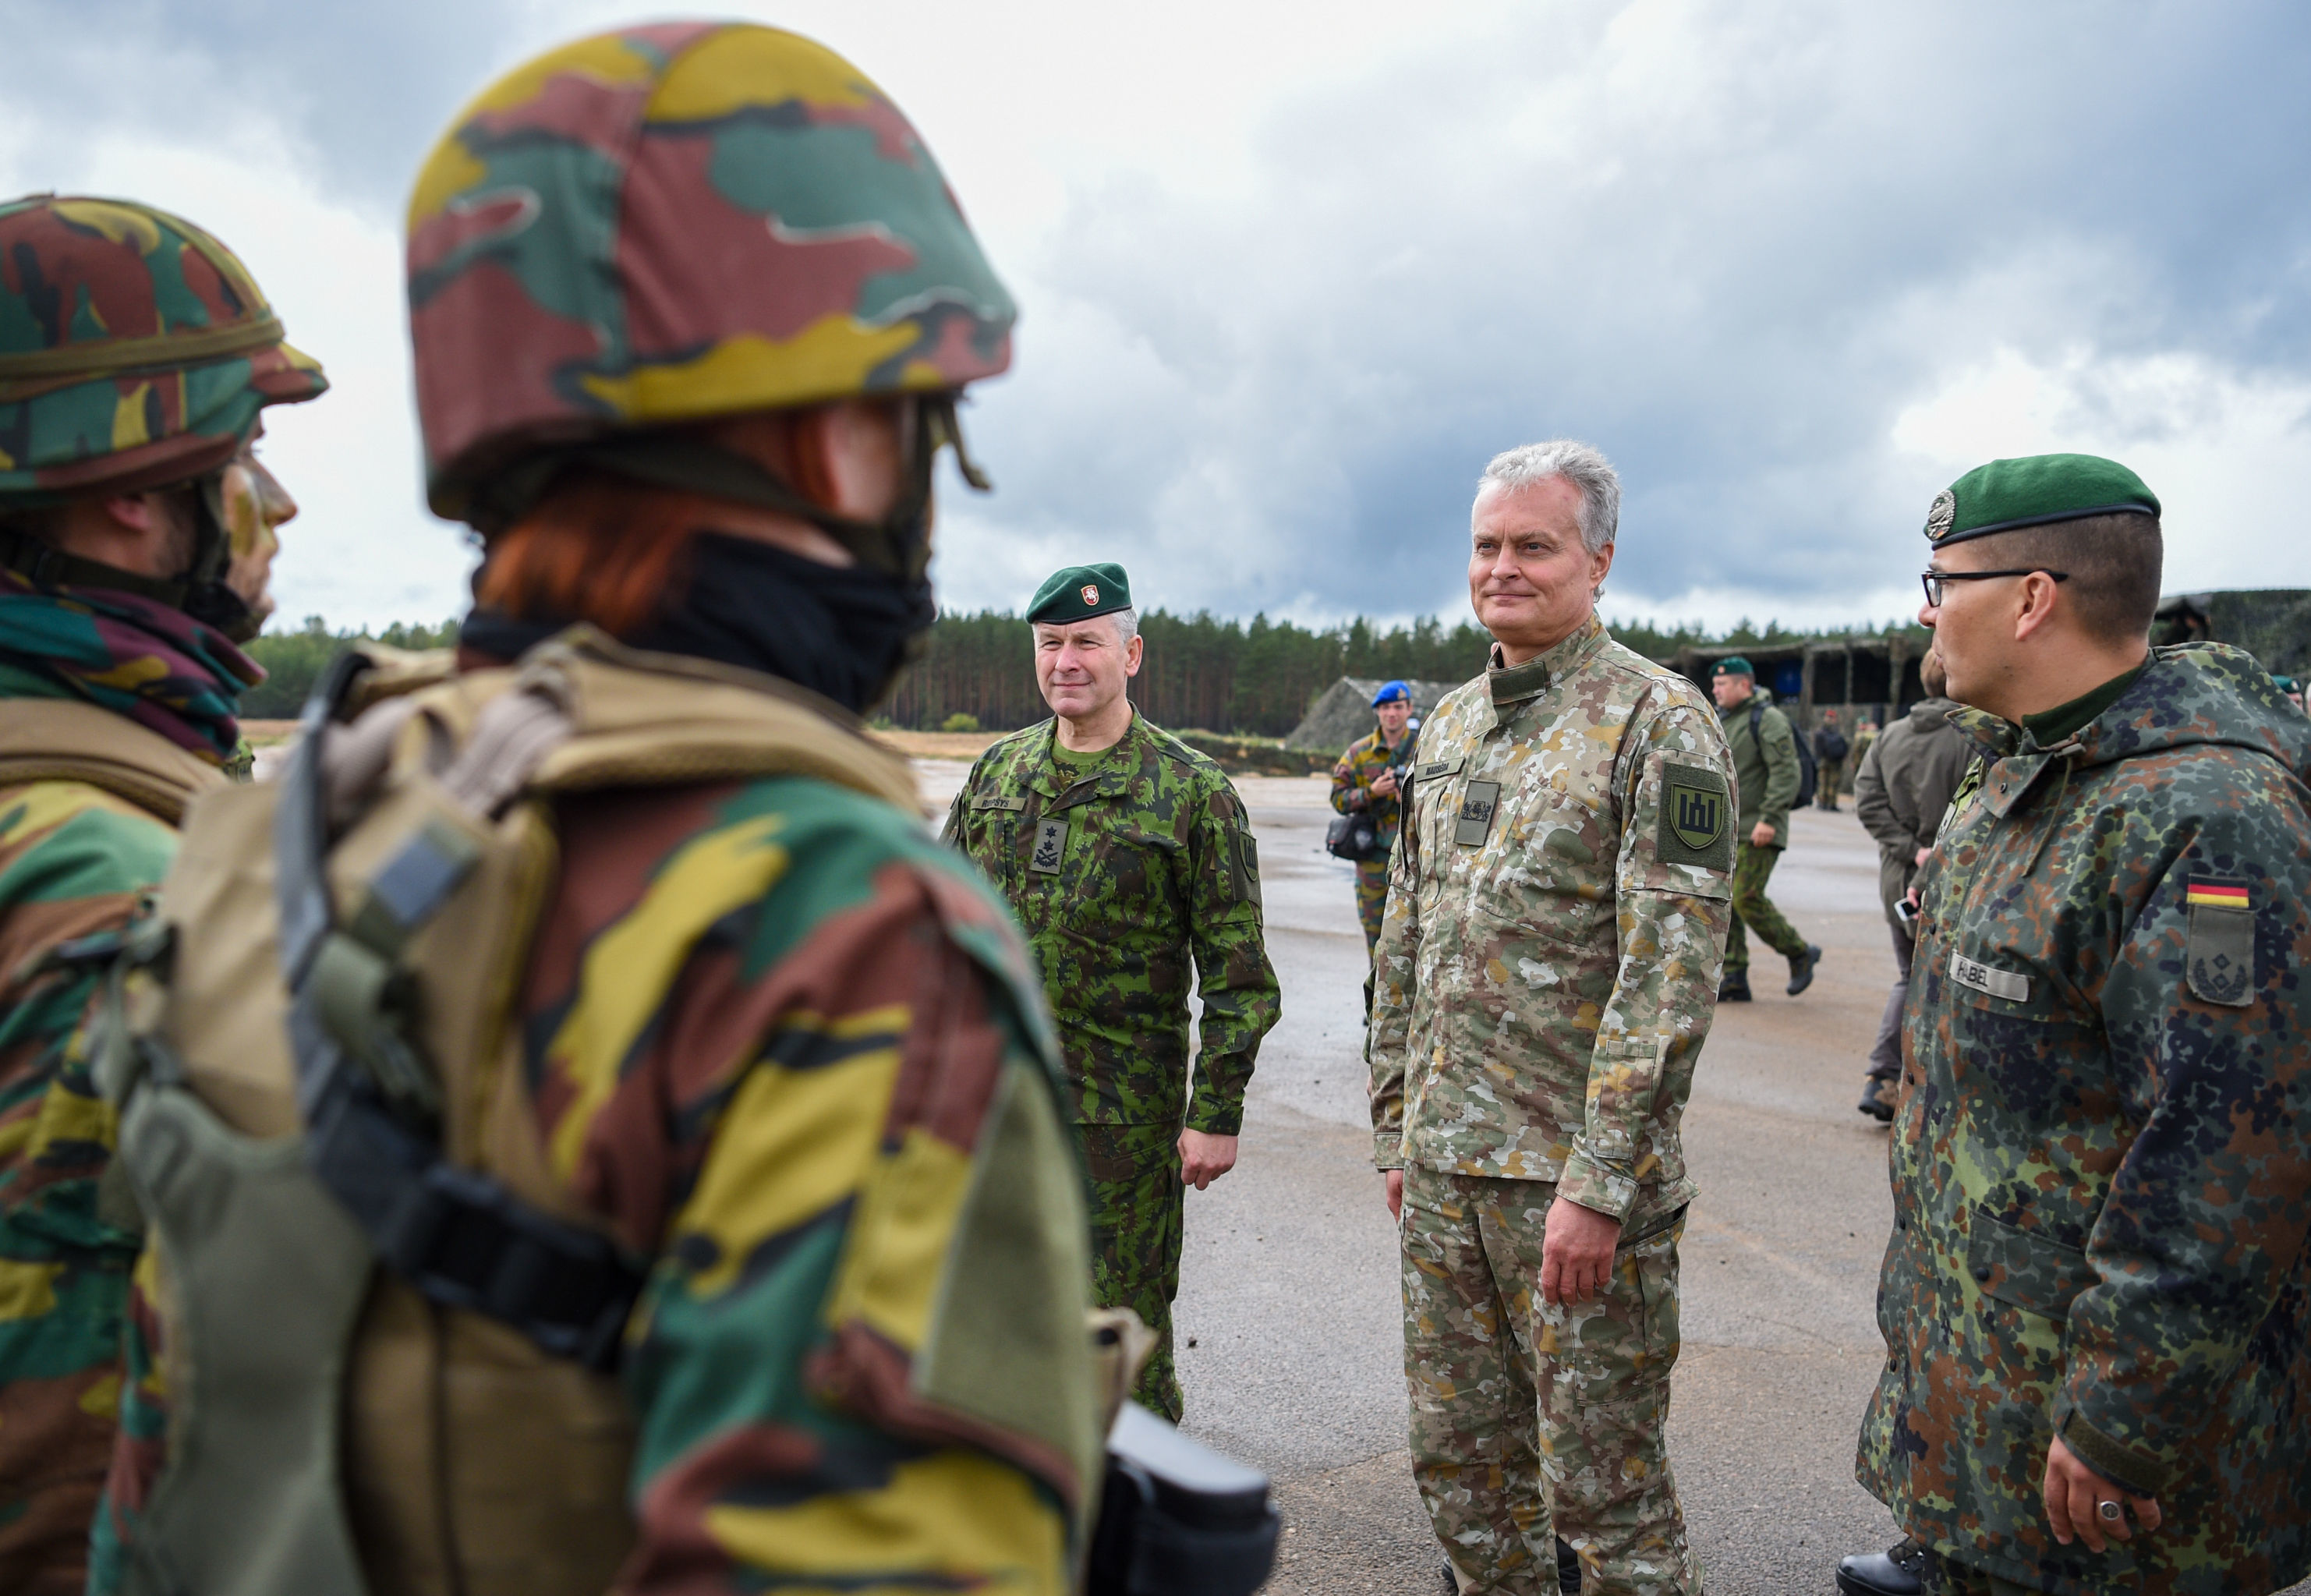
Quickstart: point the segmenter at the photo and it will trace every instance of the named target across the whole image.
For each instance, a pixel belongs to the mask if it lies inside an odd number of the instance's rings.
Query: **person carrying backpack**
[[[1790,809],[1804,801],[1804,755],[1784,711],[1774,703],[1770,691],[1757,686],[1754,668],[1743,656],[1728,656],[1716,663],[1711,684],[1736,771],[1738,854],[1732,882],[1732,916],[1719,1001],[1751,1001],[1745,926],[1790,962],[1787,995],[1799,996],[1811,982],[1823,949],[1807,941],[1766,896],[1765,888],[1780,853],[1788,844]]]
[[[1821,725],[1813,733],[1811,742],[1817,770],[1817,807],[1831,813],[1838,812],[1836,801],[1850,746],[1839,725],[1836,710],[1824,710]]]
[[[148,1229],[92,1590],[584,1594],[811,1588],[1071,1590],[1100,1499],[1106,1379],[1093,1357],[1083,1166],[1069,1142],[1055,1042],[1028,949],[985,879],[928,833],[911,772],[863,728],[936,612],[929,578],[935,457],[959,439],[956,397],[1009,365],[1014,310],[917,130],[858,66],[803,37],[758,25],[684,22],[620,28],[533,59],[484,91],[428,158],[410,205],[408,302],[431,506],[476,528],[484,554],[457,658],[363,649],[325,676],[279,781],[221,789],[195,809],[159,909],[126,942],[97,1073],[121,1109],[120,1156]]]

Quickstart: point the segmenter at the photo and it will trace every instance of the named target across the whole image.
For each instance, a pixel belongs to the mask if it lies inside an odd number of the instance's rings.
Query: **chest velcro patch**
[[[2246,882],[2194,875],[2187,879],[2185,898],[2188,913],[2185,963],[2188,985],[2193,994],[2206,1002],[2228,1007],[2247,1007],[2253,999],[2254,918],[2249,887]]]
[[[1034,843],[1028,862],[1029,869],[1040,874],[1055,875],[1060,873],[1067,839],[1068,824],[1063,818],[1046,818],[1038,823]]]
[[[1497,808],[1501,783],[1496,781],[1470,781],[1466,786],[1455,828],[1454,842],[1461,846],[1479,847],[1485,843]]]
[[[1665,761],[1656,852],[1661,862],[1691,865],[1715,871],[1730,872],[1733,863],[1733,807],[1726,778],[1714,769]]]

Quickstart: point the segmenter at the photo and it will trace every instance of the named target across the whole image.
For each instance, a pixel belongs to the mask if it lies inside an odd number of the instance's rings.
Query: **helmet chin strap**
[[[25,531],[0,524],[0,563],[39,586],[52,588],[98,588],[127,592],[187,614],[239,643],[255,637],[262,622],[223,580],[231,554],[222,509],[222,467],[186,484],[193,490],[194,554],[187,570],[173,578],[154,578],[64,551]]]

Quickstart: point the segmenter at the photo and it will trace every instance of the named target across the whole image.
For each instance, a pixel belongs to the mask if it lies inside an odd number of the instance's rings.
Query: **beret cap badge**
[[[1099,589],[1095,584],[1085,584],[1079,590],[1083,602],[1088,606],[1096,606],[1099,601]]]
[[[1956,500],[1954,493],[1946,487],[1937,494],[1929,510],[1924,528],[1925,534],[1930,540],[1939,540],[1950,531],[1956,518]]]

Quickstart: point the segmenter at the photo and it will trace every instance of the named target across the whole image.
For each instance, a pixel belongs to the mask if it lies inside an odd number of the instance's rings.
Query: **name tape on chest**
[[[1960,955],[1952,954],[1950,969],[1951,978],[1956,983],[1993,997],[2018,1003],[2028,1001],[2031,985],[2030,978],[2015,972],[2000,970]]]
[[[1060,873],[1068,827],[1065,819],[1046,818],[1038,822],[1034,843],[1028,860],[1028,868],[1036,873],[1053,875]]]

